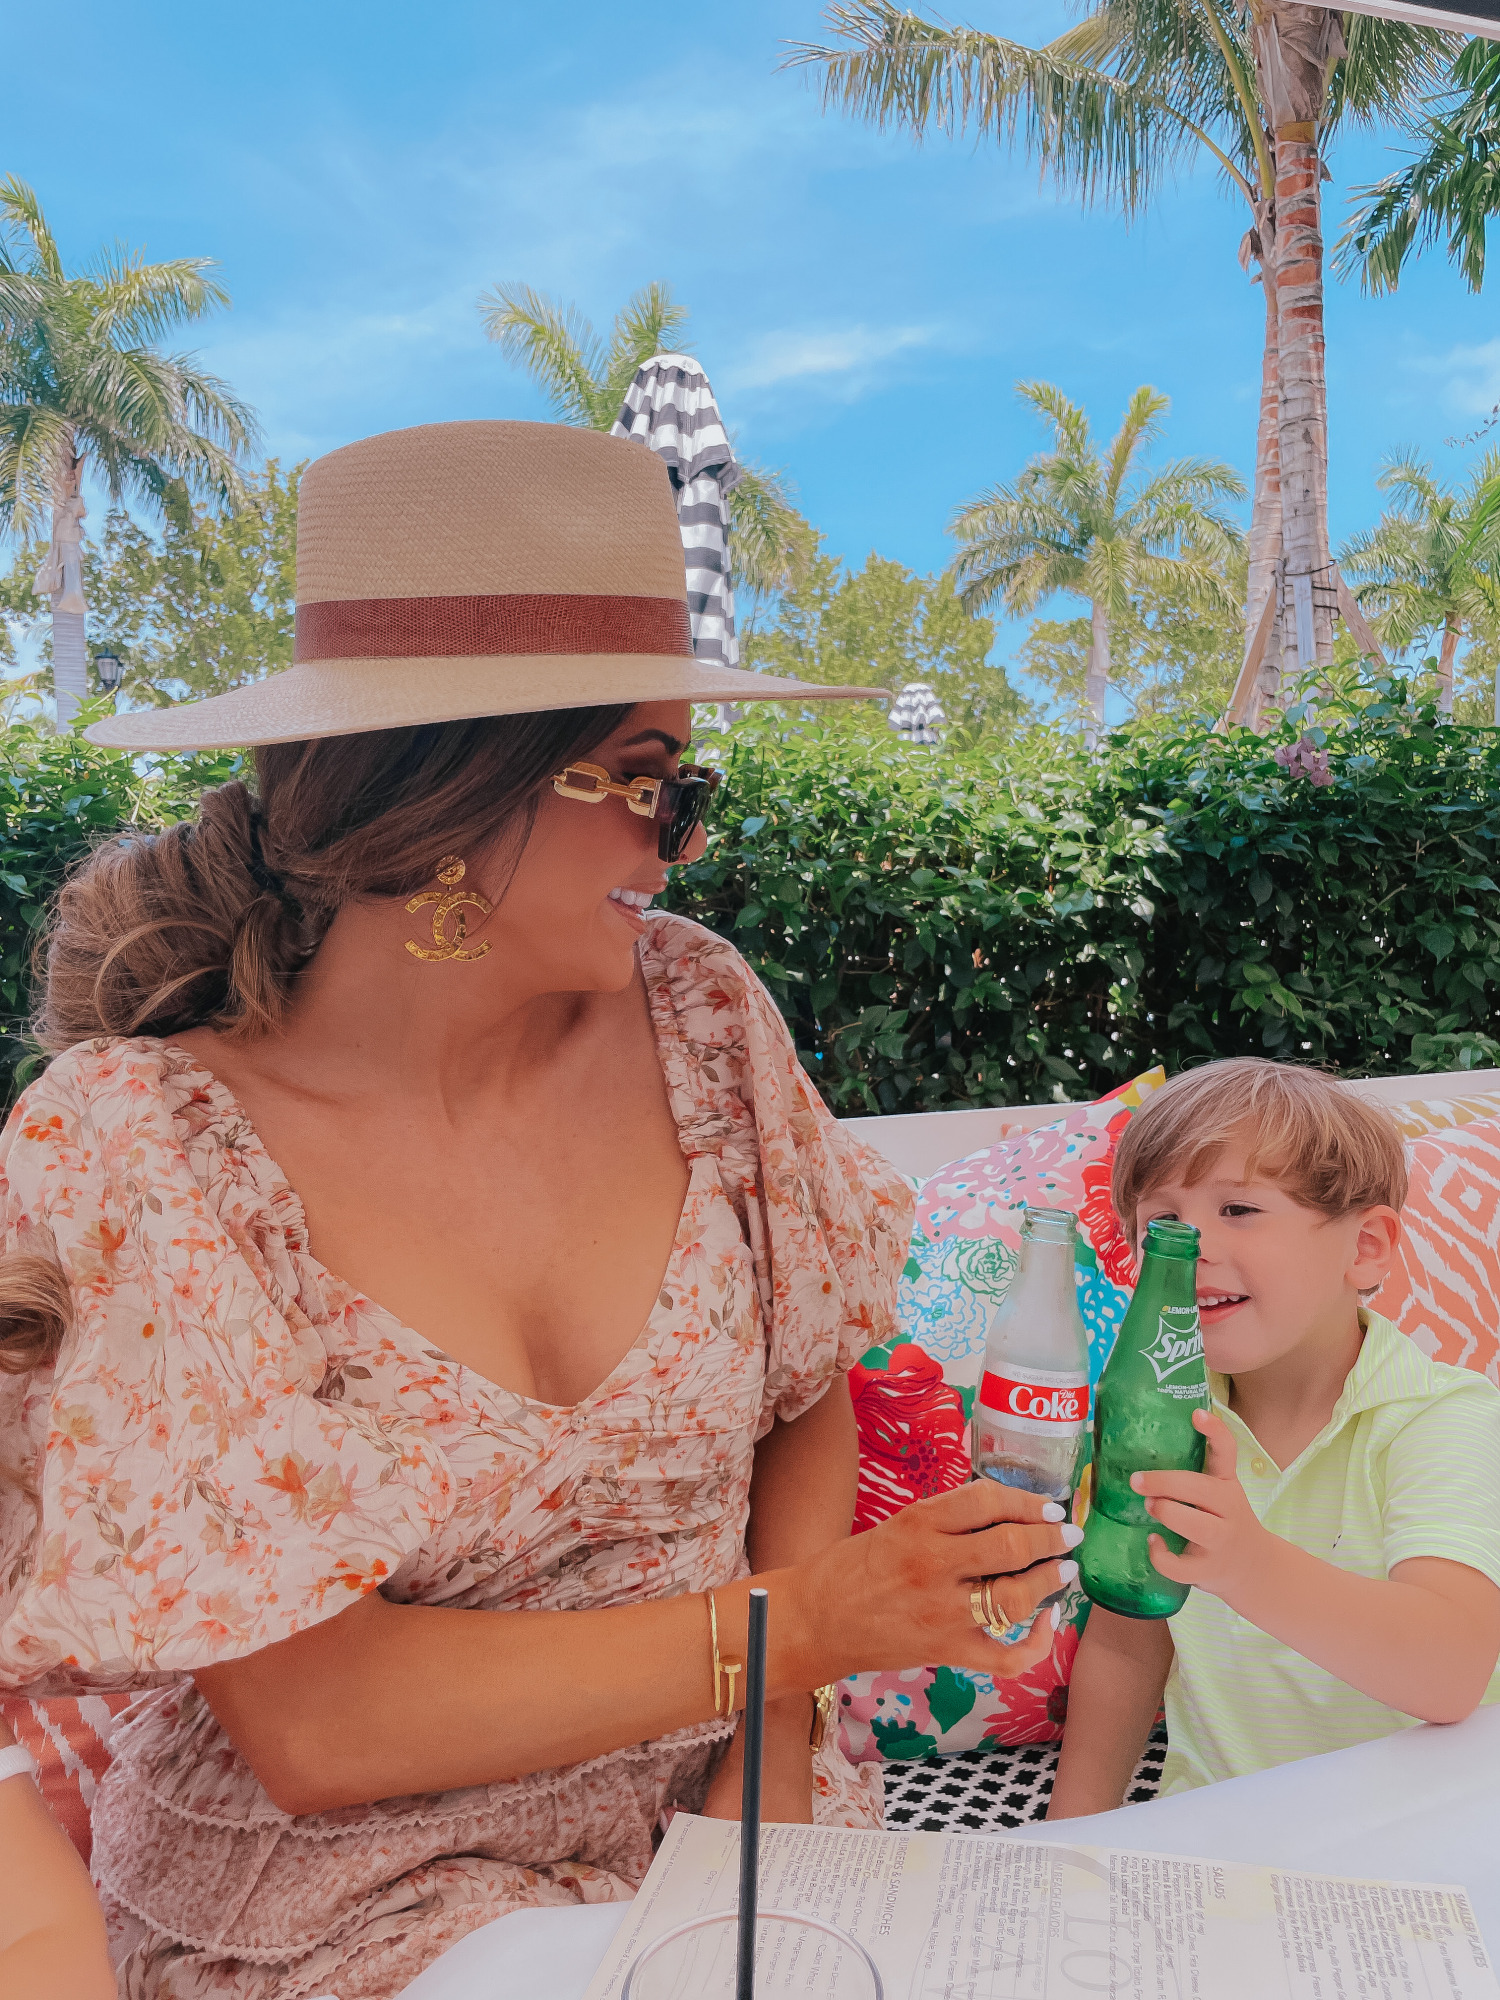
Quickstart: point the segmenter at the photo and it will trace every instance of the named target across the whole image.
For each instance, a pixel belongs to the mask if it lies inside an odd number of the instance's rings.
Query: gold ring
[[[995,1610],[991,1594],[993,1579],[985,1578],[973,1586],[970,1593],[970,1610],[975,1623],[997,1641],[1003,1642],[1013,1627],[1013,1622]]]
[[[1002,1609],[997,1608],[994,1599],[994,1587],[999,1578],[990,1578],[985,1580],[984,1595],[987,1608],[989,1610],[991,1630],[998,1639],[1007,1639],[1016,1628],[1016,1621],[1011,1620]]]

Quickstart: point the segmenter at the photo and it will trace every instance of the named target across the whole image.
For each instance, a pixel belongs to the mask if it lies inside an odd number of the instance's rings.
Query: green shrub
[[[1500,1061],[1500,731],[1440,725],[1395,680],[1345,685],[1316,728],[1297,710],[1280,736],[1215,735],[1203,725],[1140,725],[1112,736],[1097,757],[1063,734],[1033,729],[1018,743],[959,753],[900,745],[875,712],[787,720],[765,709],[735,730],[728,783],[704,859],[677,872],[667,901],[733,939],[766,979],[793,1028],[800,1055],[838,1112],[917,1110],[1095,1094],[1147,1067],[1247,1051],[1322,1062],[1350,1073],[1454,1068]],[[233,773],[233,757],[135,759],[16,724],[0,730],[0,1081],[12,1095],[24,1056],[29,957],[48,895],[90,843],[123,824],[149,831],[189,811],[200,789]],[[1307,749],[1328,759],[1328,784],[1282,767],[1304,728]]]
[[[988,757],[908,748],[867,725],[811,717],[793,730],[762,713],[737,729],[727,794],[705,859],[678,872],[669,901],[734,939],[769,983],[826,1098],[840,1113],[888,1112],[1093,1095],[1148,1067],[1248,1051],[1319,1062],[1352,1074],[1454,1068],[1500,1060],[1500,891],[1500,734],[1439,724],[1399,680],[1347,680],[1314,727],[1299,708],[1277,736],[1214,735],[1206,724],[1139,726],[1111,737],[1098,757],[1056,732],[1031,731],[1022,744]],[[1300,738],[1313,759],[1326,754],[1331,782],[1282,767]]]
[[[0,1011],[0,1086],[7,1104],[25,1080],[33,1048],[26,1038],[32,954],[48,901],[69,867],[103,836],[127,825],[149,832],[188,813],[203,787],[232,775],[236,760],[225,756],[145,760],[91,746],[75,735],[54,736],[26,722],[0,726]]]

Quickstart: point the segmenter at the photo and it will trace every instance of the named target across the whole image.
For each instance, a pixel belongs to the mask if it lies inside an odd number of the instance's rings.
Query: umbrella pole
[[[744,1728],[736,2000],[754,2000],[762,1778],[763,1736],[766,1683],[768,1594],[763,1588],[753,1588],[749,1595],[745,1723]]]

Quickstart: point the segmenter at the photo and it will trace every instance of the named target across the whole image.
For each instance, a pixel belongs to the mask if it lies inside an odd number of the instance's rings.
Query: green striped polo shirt
[[[1382,1581],[1404,1559],[1436,1556],[1472,1567],[1500,1586],[1500,1391],[1479,1374],[1430,1360],[1386,1318],[1363,1312],[1364,1344],[1327,1425],[1285,1470],[1279,1469],[1242,1420],[1227,1407],[1229,1381],[1210,1374],[1214,1405],[1237,1441],[1237,1474],[1259,1520],[1273,1533],[1343,1570]],[[1170,1623],[1176,1653],[1165,1696],[1169,1746],[1162,1786],[1164,1795],[1365,1741],[1414,1725],[1414,1718],[1358,1692],[1239,1616],[1216,1597],[1195,1588]],[[1499,1668],[1484,1701],[1500,1701]]]

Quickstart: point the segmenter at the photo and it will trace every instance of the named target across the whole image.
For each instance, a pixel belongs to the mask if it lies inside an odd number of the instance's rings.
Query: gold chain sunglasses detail
[[[442,858],[436,872],[441,888],[422,892],[412,897],[405,906],[408,913],[414,914],[424,906],[433,905],[432,920],[433,946],[427,947],[407,940],[406,951],[424,962],[472,962],[484,956],[491,948],[490,940],[483,940],[471,948],[465,948],[467,933],[466,909],[474,909],[484,918],[492,913],[493,905],[480,893],[458,887],[467,872],[462,858],[450,855]],[[448,931],[449,917],[456,917],[451,938]]]
[[[561,797],[596,805],[611,797],[623,798],[632,814],[657,822],[661,829],[658,844],[658,858],[667,862],[678,862],[723,776],[716,768],[684,765],[674,778],[630,777],[619,783],[601,766],[581,761],[570,765],[551,779],[554,791]]]

